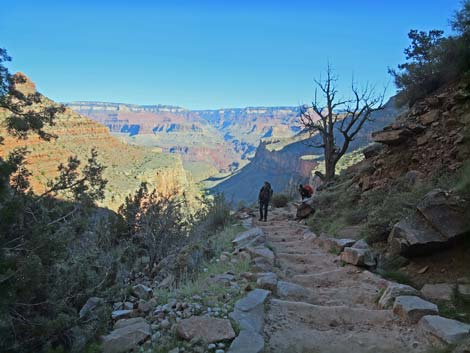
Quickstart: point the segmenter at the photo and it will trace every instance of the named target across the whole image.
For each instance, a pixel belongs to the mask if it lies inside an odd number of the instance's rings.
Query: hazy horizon
[[[213,1],[178,1],[170,3],[147,1],[102,1],[97,4],[89,0],[63,3],[48,0],[39,2],[24,1],[8,5],[9,9],[0,15],[0,31],[4,40],[2,44],[13,58],[10,70],[25,72],[37,85],[39,91],[54,100],[63,102],[82,101],[120,102],[141,105],[171,105],[193,110],[252,107],[297,106],[309,102],[313,94],[313,79],[322,75],[329,60],[340,77],[340,92],[347,92],[352,76],[360,83],[373,83],[380,87],[389,84],[388,97],[396,92],[386,70],[404,61],[403,49],[408,45],[407,33],[412,28],[427,30],[434,28],[449,30],[448,19],[459,4],[459,0],[416,1],[412,3],[402,0],[384,4],[368,0],[355,5],[345,0],[326,3],[297,0],[288,3],[260,1],[223,4]]]

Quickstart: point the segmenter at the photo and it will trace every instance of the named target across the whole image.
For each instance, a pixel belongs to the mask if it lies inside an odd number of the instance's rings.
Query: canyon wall
[[[19,140],[8,135],[3,123],[9,112],[5,110],[0,110],[0,133],[5,139],[0,147],[0,157],[4,158],[9,152],[16,148],[27,147],[29,151],[26,161],[27,167],[32,173],[30,180],[33,191],[41,194],[45,189],[48,181],[58,175],[57,167],[61,163],[66,163],[69,156],[77,155],[84,165],[92,147],[96,148],[99,154],[99,159],[106,167],[104,175],[109,182],[106,188],[106,199],[102,204],[116,209],[124,200],[127,195],[135,191],[141,182],[146,182],[167,192],[171,190],[192,190],[192,182],[183,167],[182,162],[178,155],[169,155],[155,149],[145,148],[126,144],[110,134],[107,127],[75,112],[71,108],[66,108],[65,112],[58,115],[54,125],[45,130],[58,136],[50,142],[39,139],[36,135],[31,135],[27,140]],[[56,104],[43,96],[43,104]],[[35,84],[28,80],[25,85],[29,87]]]

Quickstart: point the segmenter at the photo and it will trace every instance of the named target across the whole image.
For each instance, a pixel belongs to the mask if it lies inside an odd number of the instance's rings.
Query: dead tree
[[[364,89],[359,89],[353,79],[351,87],[351,98],[345,99],[338,98],[337,77],[333,75],[332,68],[328,64],[326,80],[315,80],[316,87],[314,99],[311,105],[300,106],[300,123],[310,135],[309,146],[317,148],[322,148],[324,152],[325,168],[325,181],[334,179],[337,162],[346,154],[351,143],[367,121],[371,121],[373,112],[383,109],[384,93],[377,95],[374,88],[367,85]],[[314,142],[315,138],[319,134],[319,143]]]

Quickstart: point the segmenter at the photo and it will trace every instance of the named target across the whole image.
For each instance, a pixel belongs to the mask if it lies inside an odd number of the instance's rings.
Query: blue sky
[[[408,45],[407,34],[410,28],[425,29],[439,28],[449,30],[448,19],[459,6],[459,0],[384,0],[273,1],[212,1],[88,0],[38,1],[23,0],[6,2],[0,14],[0,47],[6,48],[14,60],[9,66],[11,70],[25,72],[35,82],[42,93],[57,101],[94,100],[143,104],[172,104],[194,109],[254,106],[295,105],[308,102],[313,93],[313,79],[321,74],[330,61],[340,78],[340,90],[346,93],[352,76],[359,82],[375,83],[380,87],[390,82],[389,94],[395,92],[386,69],[403,61],[403,49]]]

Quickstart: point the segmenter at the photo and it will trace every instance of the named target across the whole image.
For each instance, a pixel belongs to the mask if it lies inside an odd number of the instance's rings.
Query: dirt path
[[[253,225],[263,228],[276,255],[277,272],[284,290],[279,292],[272,300],[267,315],[265,333],[268,353],[345,353],[426,352],[430,347],[429,343],[414,325],[407,325],[402,322],[389,310],[381,310],[376,303],[382,289],[387,286],[387,281],[368,271],[350,265],[342,266],[336,255],[318,247],[314,241],[314,237],[305,236],[306,227],[288,218],[289,212],[282,210],[273,210],[267,223],[257,222]]]

